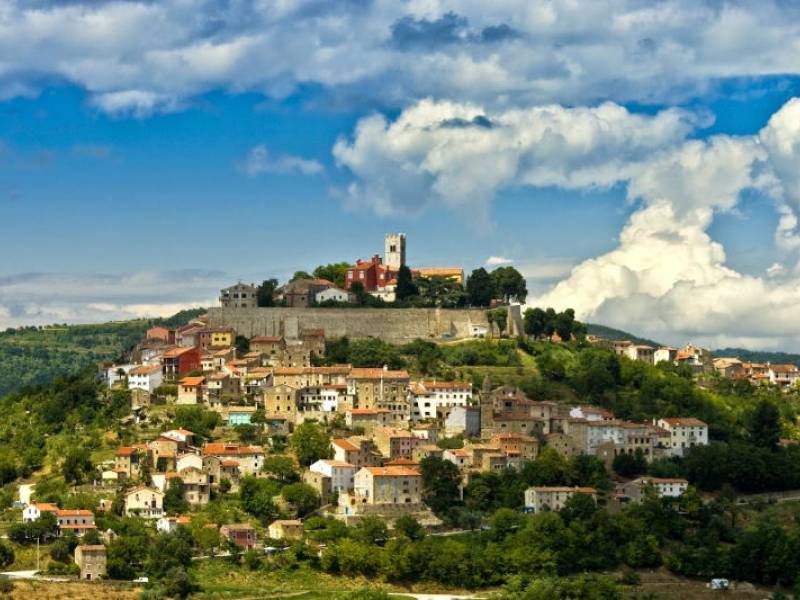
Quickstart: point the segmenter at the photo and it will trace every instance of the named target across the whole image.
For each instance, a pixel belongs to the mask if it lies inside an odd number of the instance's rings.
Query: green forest
[[[148,327],[154,324],[173,326],[185,324],[189,320],[205,312],[204,308],[180,312],[166,319],[134,320],[98,324],[33,326],[7,329],[0,333],[0,395],[26,385],[48,382],[56,376],[72,374],[85,367],[101,361],[119,359],[142,339]]]

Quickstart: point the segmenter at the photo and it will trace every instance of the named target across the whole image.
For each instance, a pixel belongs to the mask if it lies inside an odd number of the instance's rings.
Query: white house
[[[174,533],[180,525],[187,526],[191,523],[191,516],[181,515],[183,516],[164,516],[159,519],[156,524],[157,531],[165,533]]]
[[[179,472],[190,467],[202,470],[203,468],[203,458],[198,454],[188,453],[179,456],[176,465],[176,471]]]
[[[356,467],[349,463],[339,460],[321,459],[309,466],[310,471],[322,474],[330,478],[331,482],[331,491],[340,493],[353,490],[354,482],[354,476],[356,472]]]
[[[315,296],[315,301],[319,304],[327,301],[346,302],[353,302],[353,294],[347,291],[335,287],[331,287],[318,292]]]
[[[411,407],[411,421],[432,420],[441,417],[446,419],[453,407],[463,407],[469,405],[472,399],[472,384],[465,382],[446,382],[429,381],[425,382],[416,382],[409,387],[409,403]]]
[[[676,360],[678,350],[675,348],[663,346],[655,350],[654,355],[654,363],[657,364],[661,362],[665,362],[672,363]]]
[[[800,377],[800,369],[796,366],[792,364],[768,364],[768,370],[769,380],[771,384],[786,386],[792,385],[796,383]]]
[[[632,360],[636,360],[653,364],[654,362],[655,349],[651,346],[642,344],[632,344],[625,349],[625,355]]]
[[[38,520],[42,513],[49,512],[55,514],[60,510],[57,505],[50,503],[33,503],[23,509],[22,518],[24,522],[32,522]]]
[[[656,424],[663,429],[669,432],[670,436],[670,440],[669,445],[671,454],[677,456],[683,456],[688,448],[708,444],[708,425],[699,419],[691,418],[666,417],[659,420]]]
[[[160,518],[163,514],[163,504],[164,494],[157,489],[144,486],[137,486],[127,491],[124,495],[124,514],[129,517],[134,516],[138,516],[144,518]]]
[[[185,445],[193,443],[194,433],[188,430],[184,429],[174,429],[176,430],[171,430],[161,433],[160,436],[177,442]]]
[[[668,478],[640,477],[622,486],[625,495],[629,497],[632,502],[640,502],[644,496],[644,491],[648,486],[653,488],[659,498],[678,498],[684,494],[688,488],[688,480],[680,478]]]
[[[144,365],[133,368],[128,373],[128,389],[141,389],[151,393],[162,384],[162,368],[159,363],[154,365]]]

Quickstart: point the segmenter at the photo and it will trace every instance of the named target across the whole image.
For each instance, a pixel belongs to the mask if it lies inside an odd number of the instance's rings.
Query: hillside
[[[204,312],[204,308],[180,312],[166,319],[120,321],[101,324],[73,325],[58,325],[9,329],[0,333],[0,396],[23,386],[48,382],[57,376],[75,373],[88,365],[101,361],[114,359],[126,352],[141,339],[151,324],[162,323],[171,326],[179,325]]]
[[[724,348],[712,350],[715,356],[724,357],[736,357],[743,361],[750,362],[781,364],[791,363],[792,364],[800,364],[800,354],[782,352],[751,350],[735,347],[728,347]]]
[[[664,345],[652,340],[634,335],[625,331],[598,324],[590,323],[586,323],[587,330],[587,334],[611,340],[630,340],[638,344],[644,344],[657,347]]]

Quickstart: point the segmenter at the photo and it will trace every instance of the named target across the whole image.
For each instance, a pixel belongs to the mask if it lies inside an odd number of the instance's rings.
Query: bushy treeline
[[[521,362],[517,350],[517,343],[513,340],[472,340],[452,345],[441,345],[428,341],[419,339],[404,345],[396,346],[375,338],[353,340],[345,337],[326,341],[326,357],[317,360],[317,364],[350,364],[356,367],[381,367],[385,365],[393,369],[412,367],[427,375],[446,374],[452,367],[467,366],[520,366]]]
[[[704,505],[696,493],[690,492],[678,503],[649,496],[640,504],[632,505],[615,514],[597,507],[587,495],[575,495],[562,511],[528,515],[509,509],[499,509],[488,519],[488,529],[461,536],[440,537],[416,535],[408,523],[399,524],[397,536],[390,539],[379,533],[364,534],[374,523],[352,528],[332,523],[328,526],[319,520],[313,524],[312,536],[320,535],[327,545],[318,566],[327,573],[383,579],[396,583],[436,582],[441,585],[474,588],[509,584],[508,593],[525,591],[534,579],[562,577],[585,572],[600,572],[624,568],[653,568],[664,565],[679,575],[703,577],[727,577],[771,585],[796,586],[800,580],[800,526],[795,523],[783,528],[765,515],[745,529],[734,528],[738,507],[725,497]]]

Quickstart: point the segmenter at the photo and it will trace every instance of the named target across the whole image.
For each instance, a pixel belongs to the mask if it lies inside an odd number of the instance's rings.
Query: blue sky
[[[676,343],[687,341],[794,349],[800,334],[794,299],[800,287],[795,211],[800,207],[797,130],[800,65],[796,63],[797,11],[790,3],[644,2],[623,0],[535,5],[525,2],[327,2],[308,0],[281,2],[19,2],[0,15],[0,54],[13,57],[0,70],[0,203],[5,226],[0,254],[0,326],[101,320],[167,312],[183,306],[213,301],[219,286],[239,279],[255,281],[338,260],[350,261],[380,251],[385,231],[406,231],[412,264],[465,267],[513,263],[528,277],[531,303],[575,307],[581,316]]]

